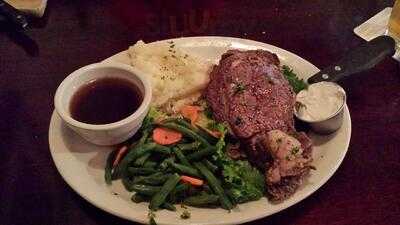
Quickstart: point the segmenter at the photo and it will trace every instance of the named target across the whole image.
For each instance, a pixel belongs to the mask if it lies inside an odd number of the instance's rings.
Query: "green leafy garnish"
[[[293,89],[296,94],[302,90],[308,88],[308,84],[302,79],[299,79],[297,76],[289,66],[283,65],[282,69],[285,77],[289,82]]]
[[[154,107],[150,107],[149,111],[142,123],[141,130],[143,131],[147,130],[151,130],[153,127],[155,121],[160,120],[163,118],[167,117],[166,116],[165,114],[156,108]]]
[[[264,178],[258,170],[250,165],[247,161],[237,160],[232,166],[226,167],[223,173],[224,176],[229,183],[230,187],[228,190],[228,195],[237,203],[241,203],[260,199],[264,195],[265,187],[265,183]]]
[[[222,168],[223,182],[229,196],[234,203],[240,203],[257,200],[264,196],[265,188],[265,183],[263,175],[255,168],[250,165],[247,161],[243,161],[239,160],[235,161],[225,154],[225,148],[226,144],[224,140],[227,129],[224,125],[219,123],[218,127],[218,131],[222,134],[219,140],[216,145],[217,150],[215,155],[213,156],[216,163]]]
[[[292,147],[291,153],[292,155],[296,155],[299,151],[300,150],[299,147],[294,147],[293,149]]]

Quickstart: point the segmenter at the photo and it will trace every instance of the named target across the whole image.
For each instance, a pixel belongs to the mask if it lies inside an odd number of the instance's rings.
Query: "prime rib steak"
[[[273,200],[282,200],[294,193],[303,179],[310,171],[311,154],[312,146],[310,140],[305,133],[295,132],[293,114],[295,99],[295,95],[290,85],[282,73],[277,55],[265,50],[250,50],[246,51],[230,50],[221,56],[219,64],[214,67],[210,75],[210,82],[204,94],[216,120],[227,122],[236,137],[240,139],[250,161],[261,169],[265,171],[266,181],[268,188],[268,196]]]

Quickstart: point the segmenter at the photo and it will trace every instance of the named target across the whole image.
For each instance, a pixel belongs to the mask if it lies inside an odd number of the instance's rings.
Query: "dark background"
[[[2,225],[22,225],[133,224],[109,214],[91,205],[73,191],[63,180],[53,164],[48,147],[48,127],[53,107],[53,95],[60,82],[72,71],[87,64],[97,62],[127,48],[141,38],[147,42],[173,37],[211,35],[241,37],[268,43],[288,50],[297,54],[321,68],[337,60],[347,51],[364,41],[352,33],[354,28],[386,7],[393,5],[394,1],[363,0],[341,1],[337,0],[237,1],[164,1],[160,0],[140,1],[121,0],[107,1],[74,1],[59,0],[50,1],[44,18],[32,20],[32,29],[26,32],[27,36],[13,32],[5,23],[0,22],[0,219]],[[399,63],[388,57],[372,70],[350,78],[342,83],[348,94],[348,103],[351,113],[353,130],[349,152],[335,175],[318,191],[302,202],[280,213],[248,224],[346,225],[351,224],[376,225],[382,224],[399,225],[400,221],[400,75]]]

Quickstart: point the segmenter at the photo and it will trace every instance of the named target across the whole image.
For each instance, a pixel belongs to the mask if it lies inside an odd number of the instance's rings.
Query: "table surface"
[[[321,68],[339,59],[347,51],[364,41],[352,33],[354,28],[386,7],[393,5],[393,1],[380,0],[326,1],[322,0],[306,1],[250,1],[164,1],[160,0],[142,1],[118,0],[110,1],[77,1],[58,0],[50,1],[44,19],[32,19],[32,29],[26,32],[27,36],[11,31],[7,25],[0,23],[0,145],[1,152],[0,177],[0,224],[8,225],[31,224],[39,225],[114,224],[133,224],[94,207],[78,195],[66,184],[58,173],[50,156],[48,144],[48,127],[53,107],[53,96],[58,85],[72,71],[85,65],[99,61],[125,49],[130,45],[141,39],[147,42],[173,37],[214,35],[247,38],[271,44],[293,52]],[[376,225],[383,224],[400,225],[400,74],[399,63],[388,57],[372,70],[350,78],[341,83],[348,93],[348,104],[351,112],[353,131],[349,151],[338,171],[322,188],[300,203],[282,212],[248,224],[346,225],[351,224]]]

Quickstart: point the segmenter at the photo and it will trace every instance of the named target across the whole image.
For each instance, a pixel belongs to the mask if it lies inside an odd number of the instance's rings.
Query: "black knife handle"
[[[336,82],[343,78],[348,76],[354,74],[370,69],[376,65],[381,61],[387,56],[392,56],[395,52],[395,43],[394,39],[388,36],[380,36],[370,41],[365,43],[353,50],[349,52],[338,62],[332,65],[325,68],[308,79],[309,84],[323,81],[327,81]]]
[[[0,0],[0,14],[2,14],[8,20],[11,22],[16,26],[21,29],[26,29],[28,25],[28,22],[26,18],[22,13],[6,2],[2,0]]]

